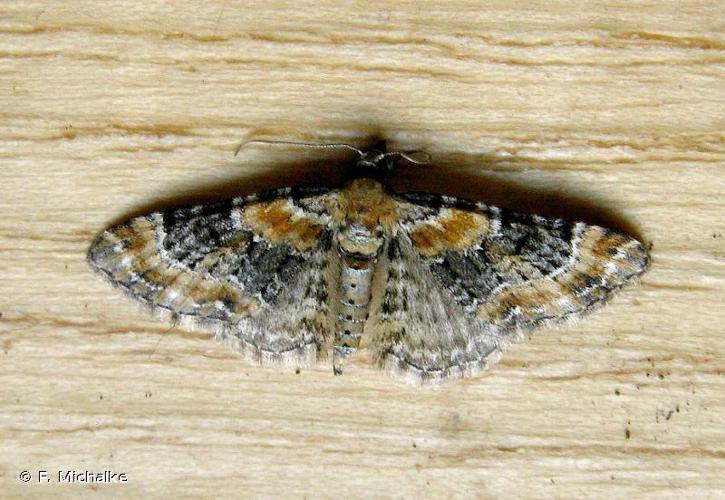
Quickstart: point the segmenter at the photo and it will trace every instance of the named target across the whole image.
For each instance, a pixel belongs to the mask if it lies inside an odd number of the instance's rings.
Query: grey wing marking
[[[385,257],[381,263],[383,280],[381,287],[382,291],[371,304],[371,314],[366,333],[373,359],[400,376],[416,381],[438,381],[451,377],[472,375],[495,359],[498,352],[497,336],[464,310],[446,288],[436,281],[434,274],[415,251],[411,240],[402,229],[389,241]]]
[[[135,218],[102,233],[90,248],[88,258],[92,267],[140,301],[184,324],[214,328],[220,336],[240,345],[248,356],[259,361],[312,362],[318,348],[329,335],[327,303],[328,276],[323,272],[329,260],[331,233],[328,216],[321,201],[328,191],[320,189],[286,188],[235,199],[228,202],[182,209]]]
[[[380,361],[393,364],[395,369],[425,379],[475,372],[495,360],[503,345],[539,326],[582,314],[606,300],[609,296],[647,268],[649,260],[646,250],[640,242],[626,235],[597,226],[517,213],[450,197],[425,193],[410,193],[397,196],[400,223],[389,245],[387,277],[379,307],[374,313]]]

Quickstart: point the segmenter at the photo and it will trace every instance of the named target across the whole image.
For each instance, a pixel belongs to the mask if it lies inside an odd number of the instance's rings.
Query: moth
[[[393,193],[384,180],[398,160],[412,157],[379,149],[362,151],[347,145],[359,155],[351,179],[339,189],[291,187],[235,198],[227,201],[135,217],[100,234],[89,250],[88,259],[93,269],[143,303],[183,325],[213,329],[219,337],[235,345],[249,360],[264,365],[309,366],[331,357],[334,374],[342,374],[346,360],[354,354],[407,379],[436,382],[450,377],[472,375],[495,362],[507,344],[536,328],[585,314],[646,270],[650,261],[644,245],[630,236],[595,225],[521,213],[444,195],[423,192]]]

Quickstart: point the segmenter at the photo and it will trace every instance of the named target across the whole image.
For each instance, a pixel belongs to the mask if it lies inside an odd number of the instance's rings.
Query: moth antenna
[[[426,151],[416,150],[417,151],[405,152],[393,152],[389,153],[389,154],[398,156],[413,164],[420,165],[430,165],[432,161],[432,155]],[[417,159],[416,156],[422,156],[422,159]]]
[[[289,141],[273,140],[259,140],[255,139],[244,142],[236,149],[235,156],[237,156],[240,150],[247,145],[253,143],[279,145],[287,145],[300,146],[321,149],[346,148],[355,152],[362,157],[365,153],[363,151],[349,144],[341,143],[310,143]]]

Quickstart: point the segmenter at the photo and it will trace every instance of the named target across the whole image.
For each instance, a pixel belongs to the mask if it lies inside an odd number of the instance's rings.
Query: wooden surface
[[[725,266],[725,3],[666,0],[658,2],[323,2],[4,1],[0,6],[0,496],[139,496],[440,497],[722,497],[725,490],[725,333],[723,329]],[[202,332],[185,332],[156,321],[91,273],[83,258],[98,231],[131,215],[283,185],[334,184],[345,154],[266,146],[247,147],[235,158],[236,145],[253,138],[363,143],[382,136],[399,149],[425,149],[433,155],[434,167],[401,167],[393,183],[397,189],[424,189],[465,196],[521,210],[581,219],[626,230],[653,245],[654,266],[638,286],[628,288],[605,308],[575,325],[538,332],[531,341],[519,343],[487,374],[432,390],[408,387],[371,368],[357,367],[336,378],[327,364],[298,374],[251,367]],[[128,475],[128,484],[56,484],[58,470],[112,471]],[[50,471],[51,483],[37,483],[38,470]],[[27,485],[18,478],[24,469],[34,475]]]

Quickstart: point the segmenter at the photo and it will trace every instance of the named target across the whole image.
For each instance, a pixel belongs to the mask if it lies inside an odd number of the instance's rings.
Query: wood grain
[[[725,270],[725,5],[722,1],[592,2],[495,1],[305,2],[5,1],[0,4],[0,308],[0,495],[10,497],[80,496],[427,497],[722,497],[725,492],[725,335],[723,321]],[[401,149],[426,149],[436,166],[400,168],[395,187],[446,192],[522,210],[586,220],[627,230],[653,245],[654,265],[639,286],[626,289],[610,305],[578,324],[540,332],[509,350],[500,364],[482,376],[431,390],[408,387],[372,369],[357,367],[339,378],[326,366],[296,374],[249,367],[203,332],[184,332],[154,320],[91,273],[84,260],[90,241],[105,226],[134,214],[284,185],[332,184],[339,179],[344,155],[251,145],[234,158],[235,146],[251,137],[363,144],[379,136]],[[125,472],[128,484],[57,484],[57,470]],[[37,470],[49,470],[53,483],[37,483]],[[35,474],[30,484],[18,480],[23,469]]]

